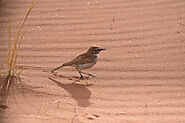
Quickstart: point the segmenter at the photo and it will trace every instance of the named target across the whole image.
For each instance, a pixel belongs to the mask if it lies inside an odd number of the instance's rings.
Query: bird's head
[[[106,50],[104,48],[96,47],[90,47],[87,52],[94,55],[98,55],[100,52],[101,51]]]

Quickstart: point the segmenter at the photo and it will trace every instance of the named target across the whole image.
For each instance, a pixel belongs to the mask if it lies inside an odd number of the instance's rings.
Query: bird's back
[[[94,62],[97,58],[98,57],[92,54],[90,54],[86,52],[87,53],[84,53],[76,57],[72,60],[66,63],[64,63],[64,66],[68,66],[81,64],[85,64]]]

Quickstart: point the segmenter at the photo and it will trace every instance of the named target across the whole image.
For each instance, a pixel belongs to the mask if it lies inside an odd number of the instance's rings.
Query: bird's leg
[[[78,72],[79,72],[80,76],[80,78],[84,78],[84,75],[83,77],[80,70],[79,70],[75,67]]]
[[[81,73],[91,76],[91,77],[95,77],[93,74],[87,73],[81,71]]]

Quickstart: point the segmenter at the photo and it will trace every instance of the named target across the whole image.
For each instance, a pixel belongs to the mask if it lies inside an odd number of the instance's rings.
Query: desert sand
[[[22,83],[16,83],[8,97],[7,104],[7,108],[1,111],[1,122],[4,123],[181,123],[185,122],[185,0],[37,0],[36,4],[28,18],[25,27],[26,33],[23,40],[19,54],[18,63],[19,67],[25,68],[20,76]],[[3,70],[3,66],[6,62],[8,38],[8,24],[10,20],[14,30],[24,17],[31,3],[31,0],[0,0],[0,46],[1,73]],[[66,67],[59,70],[54,73],[49,72],[54,68],[82,53],[86,51],[91,46],[97,46],[108,49],[99,54],[99,61],[93,68],[85,70],[97,76],[96,77],[80,81],[78,72],[73,67]]]

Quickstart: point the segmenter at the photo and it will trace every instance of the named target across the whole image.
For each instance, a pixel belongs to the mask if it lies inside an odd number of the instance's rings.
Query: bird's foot
[[[97,77],[92,74],[87,74],[92,77]]]
[[[87,77],[81,76],[80,79],[85,80],[85,79],[89,79],[89,77]]]
[[[81,75],[80,78],[80,79],[84,79],[85,77]]]

